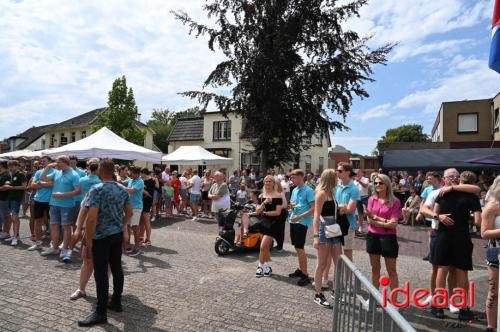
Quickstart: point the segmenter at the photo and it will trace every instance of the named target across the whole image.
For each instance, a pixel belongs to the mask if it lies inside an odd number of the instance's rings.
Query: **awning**
[[[401,170],[409,169],[430,170],[440,170],[453,167],[460,169],[499,169],[498,165],[488,165],[468,162],[472,159],[487,156],[493,154],[500,154],[500,148],[492,148],[490,149],[429,149],[407,150],[392,150],[384,151],[383,160],[383,168]]]

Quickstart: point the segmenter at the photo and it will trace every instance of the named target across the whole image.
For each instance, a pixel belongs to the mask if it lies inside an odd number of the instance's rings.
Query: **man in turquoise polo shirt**
[[[66,156],[60,156],[56,159],[56,163],[51,163],[45,167],[41,175],[41,181],[48,182],[52,180],[53,182],[52,194],[49,202],[50,208],[49,212],[51,233],[52,247],[41,253],[44,256],[58,253],[59,241],[59,229],[62,224],[63,228],[63,246],[60,252],[60,258],[64,257],[69,249],[71,236],[71,228],[75,207],[74,197],[80,194],[79,175],[70,167],[69,158]],[[53,169],[57,166],[57,170],[54,170],[53,177],[48,176],[51,169]]]
[[[293,278],[296,277],[301,278],[297,281],[299,286],[304,286],[310,283],[307,270],[307,257],[304,248],[308,228],[312,222],[314,210],[314,200],[315,196],[314,191],[311,187],[305,184],[304,179],[304,171],[300,169],[296,169],[290,173],[291,179],[295,187],[292,192],[290,200],[291,212],[289,220],[290,224],[290,236],[292,245],[294,246],[297,253],[299,268],[288,276]]]
[[[133,214],[130,220],[130,225],[132,229],[134,236],[134,248],[127,251],[130,257],[134,257],[142,254],[141,248],[140,231],[139,225],[142,212],[143,208],[143,202],[144,182],[140,175],[141,169],[138,167],[131,167],[130,170],[130,179],[127,183],[127,190],[130,196],[130,201],[133,210]]]
[[[40,166],[43,167],[34,174],[31,184],[31,188],[36,189],[36,193],[34,199],[34,209],[35,227],[34,231],[35,235],[35,244],[28,248],[28,251],[42,250],[42,226],[48,218],[49,214],[49,203],[52,193],[52,186],[53,184],[51,180],[46,182],[40,180],[43,170],[50,162],[50,157],[45,156],[40,159]],[[50,169],[47,175],[49,179],[52,179],[54,174],[54,169]]]
[[[352,165],[348,163],[341,162],[336,166],[336,171],[339,181],[336,190],[336,200],[339,207],[339,213],[342,215],[346,215],[350,225],[348,234],[344,238],[344,244],[343,246],[344,254],[353,262],[353,255],[352,253],[354,241],[354,234],[357,226],[355,213],[357,202],[360,198],[359,190],[352,180],[354,173]]]

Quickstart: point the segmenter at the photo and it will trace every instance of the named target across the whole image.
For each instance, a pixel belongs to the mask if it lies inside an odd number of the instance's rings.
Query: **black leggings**
[[[92,252],[94,268],[94,276],[96,285],[97,299],[97,306],[96,310],[98,313],[105,314],[107,310],[109,286],[108,273],[108,263],[110,267],[113,277],[113,294],[112,299],[114,303],[121,303],[121,298],[123,290],[124,280],[124,276],[121,261],[123,232],[118,233],[98,240],[93,240],[93,245]]]
[[[285,230],[287,215],[288,215],[287,211],[283,209],[281,214],[277,218],[276,223],[278,223],[278,225],[276,229],[277,231],[275,235],[275,239],[277,243],[277,247],[282,248],[283,246],[285,235]]]

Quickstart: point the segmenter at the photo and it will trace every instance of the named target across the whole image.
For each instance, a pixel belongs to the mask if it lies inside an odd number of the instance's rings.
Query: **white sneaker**
[[[198,221],[198,217],[194,217],[193,216],[192,221]]]
[[[459,313],[460,309],[454,306],[450,303],[449,305],[449,309],[450,313],[454,314]]]
[[[61,259],[66,255],[67,251],[66,249],[60,249],[59,256],[60,260]]]
[[[0,236],[0,240],[4,240],[10,237],[8,233],[3,232]]]
[[[9,236],[5,238],[4,237],[4,241],[9,242],[13,240],[14,236],[7,235]]]
[[[150,221],[151,222],[153,222],[157,219],[154,217],[152,217]]]
[[[30,251],[41,250],[42,248],[42,242],[40,241],[38,241],[33,245],[26,250]]]
[[[72,250],[70,250],[68,249],[65,254],[63,258],[63,262],[66,263],[70,263],[72,259]]]
[[[266,264],[263,268],[263,276],[266,277],[271,277],[272,273],[272,269],[271,266],[267,265]]]
[[[50,248],[42,252],[41,255],[42,256],[56,255],[60,253],[59,249],[55,249],[52,247],[50,247]]]
[[[17,237],[13,237],[11,243],[12,246],[17,246],[18,244],[18,239]]]
[[[427,307],[431,307],[432,303],[432,295],[429,295],[425,300],[426,301],[420,303],[428,303]]]
[[[59,249],[62,250],[63,250],[63,244],[62,242],[59,246]]]

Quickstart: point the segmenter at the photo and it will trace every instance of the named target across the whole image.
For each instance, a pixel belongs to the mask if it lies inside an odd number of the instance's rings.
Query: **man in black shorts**
[[[52,192],[52,182],[45,182],[41,180],[41,175],[43,170],[50,161],[49,157],[45,156],[41,158],[40,163],[41,169],[34,174],[31,184],[32,188],[37,190],[34,199],[34,209],[35,227],[34,225],[35,243],[27,249],[29,251],[42,250],[42,225],[47,221],[49,213],[49,203]],[[47,175],[51,178],[53,177],[54,170],[52,168]]]
[[[304,246],[308,228],[312,223],[312,219],[314,212],[314,190],[309,186],[305,184],[304,177],[304,171],[297,169],[290,173],[292,182],[295,187],[292,192],[290,200],[291,213],[289,218],[290,226],[290,236],[292,244],[296,249],[299,266],[297,270],[288,276],[301,278],[297,281],[299,286],[304,286],[310,283],[307,271],[307,257],[304,250]]]
[[[446,280],[449,273],[454,273],[456,280],[457,287],[463,289],[467,294],[468,288],[468,271],[473,269],[472,262],[472,257],[473,245],[470,236],[468,223],[471,212],[473,213],[475,224],[479,227],[481,220],[481,209],[479,197],[473,194],[455,191],[452,191],[447,194],[437,198],[434,207],[435,219],[439,219],[439,225],[436,231],[437,235],[433,255],[433,263],[438,266],[437,272],[436,287],[445,289],[446,285]],[[467,171],[460,173],[460,184],[472,184],[476,182],[476,177],[474,173]],[[460,320],[471,320],[475,318],[469,308],[461,308],[458,316]]]

